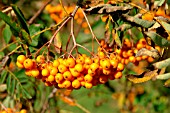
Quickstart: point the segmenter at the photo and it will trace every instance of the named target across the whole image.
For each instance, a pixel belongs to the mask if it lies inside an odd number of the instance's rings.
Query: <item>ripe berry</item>
[[[90,69],[94,72],[99,68],[99,65],[97,63],[93,63],[90,65]]]
[[[114,74],[115,79],[118,79],[122,77],[122,72],[118,71]]]
[[[53,76],[57,74],[58,70],[56,67],[52,67],[50,71],[50,75],[54,75]]]
[[[28,59],[25,60],[23,64],[26,69],[31,69],[33,66],[34,65],[32,60],[28,58]]]
[[[76,63],[80,64],[84,64],[84,62],[85,60],[83,56],[79,55],[77,59],[76,58]]]
[[[73,78],[73,77],[70,71],[65,71],[63,74],[64,79],[68,80],[72,80]]]
[[[66,80],[62,83],[64,87],[65,88],[69,88],[71,86],[71,82],[67,80]]]
[[[74,68],[69,68],[69,69],[71,73],[74,77],[77,77],[81,74]]]
[[[38,57],[37,55],[36,61],[39,63],[44,63],[45,61],[45,57],[43,55],[39,55]]]
[[[108,76],[102,75],[100,75],[99,78],[99,82],[103,84],[105,84],[108,80]]]
[[[116,59],[112,59],[110,60],[110,64],[111,64],[113,68],[117,68],[118,62],[118,60]]]
[[[19,113],[27,113],[27,110],[26,109],[22,109]]]
[[[111,65],[109,60],[107,59],[103,60],[103,61],[101,65],[103,69],[110,69],[110,67]]]
[[[118,72],[119,71],[122,71],[124,68],[124,64],[120,63],[119,63],[117,67]]]
[[[92,88],[93,84],[91,83],[85,82],[84,86],[88,89]]]
[[[58,83],[61,83],[64,79],[63,75],[61,73],[57,73],[55,77],[55,81]]]
[[[111,72],[111,70],[109,69],[103,69],[103,74],[105,75],[109,75]]]
[[[69,68],[73,68],[75,65],[75,60],[73,58],[69,58],[66,60],[66,64]]]
[[[75,66],[75,70],[80,73],[84,70],[84,68],[82,64],[76,64]]]
[[[44,69],[43,69],[41,73],[43,77],[44,76],[49,76],[50,74],[49,70],[46,68]]]
[[[22,65],[26,59],[27,58],[23,55],[19,55],[17,58],[17,62],[21,63]]]
[[[60,64],[59,60],[54,60],[53,63],[53,67],[59,68],[58,67]]]
[[[31,71],[31,75],[34,77],[38,77],[40,73],[38,69],[32,69]]]
[[[56,79],[55,78],[53,75],[49,75],[47,79],[47,81],[52,82]]]
[[[72,83],[72,87],[78,89],[76,88],[80,88],[81,84],[79,80],[74,80]]]
[[[92,82],[93,78],[91,75],[88,74],[84,76],[85,83],[86,82]]]
[[[17,67],[22,69],[23,67],[24,69],[24,65],[21,63],[17,61],[16,63]]]
[[[59,72],[64,73],[66,70],[67,72],[67,67],[64,65],[62,64],[61,63],[58,67]]]

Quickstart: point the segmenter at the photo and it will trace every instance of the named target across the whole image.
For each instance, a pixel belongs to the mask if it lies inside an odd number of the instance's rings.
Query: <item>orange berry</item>
[[[93,85],[92,83],[85,82],[84,86],[88,89],[91,89]]]
[[[61,64],[58,66],[58,68],[59,72],[63,73],[67,71],[67,67],[65,65]]]
[[[124,64],[120,63],[119,63],[117,67],[117,70],[122,71],[124,68]]]
[[[63,74],[64,79],[68,80],[72,80],[73,78],[73,76],[70,71],[65,71]]]
[[[125,62],[123,63],[128,64],[129,63],[129,59],[125,59]]]
[[[69,58],[66,60],[66,64],[69,68],[73,68],[75,65],[75,60],[73,58]]]
[[[136,61],[141,61],[142,59],[141,55],[140,57],[139,55],[137,58],[136,56]]]
[[[33,59],[29,59],[29,58],[25,60],[23,64],[26,69],[31,69],[32,68],[34,64],[32,60]]]
[[[146,44],[146,49],[151,50],[153,48],[151,46],[147,45]]]
[[[105,84],[108,80],[108,76],[102,75],[100,75],[99,78],[99,82],[103,84]]]
[[[129,56],[129,57],[133,55],[133,50],[128,50],[127,52],[127,56]]]
[[[38,69],[32,69],[31,71],[31,75],[34,77],[38,77],[40,73]]]
[[[47,78],[47,81],[52,82],[56,79],[55,78],[53,75],[49,75]]]
[[[17,58],[17,62],[21,63],[22,65],[26,59],[26,56],[22,55],[19,55]]]
[[[66,80],[62,83],[64,87],[64,88],[68,88],[72,85],[70,81]]]
[[[99,68],[99,65],[97,63],[93,63],[90,65],[90,69],[94,72]]]
[[[44,63],[45,61],[45,57],[43,55],[39,55],[38,57],[37,55],[36,61],[39,63]]]
[[[85,83],[86,82],[92,82],[93,78],[90,74],[88,74],[84,76]]]
[[[115,79],[118,79],[122,77],[122,72],[119,71],[114,74]]]
[[[96,72],[94,71],[90,68],[88,70],[88,74],[92,75],[90,76],[95,76]]]
[[[101,65],[103,69],[110,69],[111,64],[110,63],[109,59],[105,59],[102,63],[102,65]]]
[[[26,75],[28,76],[32,76],[32,70],[30,69],[26,69],[25,72]]]
[[[127,58],[128,56],[127,52],[126,51],[122,51],[122,56],[123,58]]]
[[[145,38],[141,38],[139,41],[140,44],[146,45],[147,43]]]
[[[69,69],[71,73],[74,77],[77,77],[81,74],[74,68],[69,68]]]
[[[83,74],[79,74],[81,75],[77,77],[77,80],[82,81],[84,81],[84,75]]]
[[[154,58],[150,56],[147,58],[147,60],[150,64],[151,63],[154,61]]]
[[[19,113],[27,113],[27,110],[26,109],[22,109]]]
[[[89,57],[85,57],[85,64],[89,65],[93,63],[91,58]]]
[[[60,64],[59,60],[54,60],[53,63],[53,67],[59,68],[58,67]]]
[[[39,68],[41,70],[47,68],[47,64],[45,63],[44,63],[40,65]]]
[[[41,73],[43,77],[44,76],[49,76],[50,74],[49,70],[46,68],[44,69],[43,69]]]
[[[125,43],[126,47],[130,48],[132,45],[132,44],[128,38],[125,38],[124,41],[124,45]]]
[[[144,45],[140,43],[137,43],[136,48],[139,50],[145,47],[144,46]]]
[[[144,60],[148,58],[148,56],[147,55],[143,55],[142,58]]]
[[[81,72],[85,69],[84,68],[82,64],[76,64],[75,66],[75,70],[80,73]]]
[[[72,87],[78,89],[76,88],[80,88],[81,84],[79,80],[74,80],[72,83]]]
[[[122,58],[120,62],[123,64],[125,64],[125,58]]]
[[[17,67],[22,69],[23,67],[24,69],[24,65],[21,63],[17,61],[16,63]]]
[[[60,64],[63,64],[64,59],[62,58],[60,58],[56,59],[58,60]]]
[[[84,81],[79,82],[81,83],[81,86],[85,86],[85,83],[87,82]]]
[[[85,60],[83,56],[79,55],[77,59],[76,58],[76,63],[80,64],[84,64],[84,62]]]
[[[134,63],[136,60],[135,56],[130,56],[129,59],[130,62]]]
[[[50,71],[50,75],[54,75],[53,76],[57,74],[58,70],[56,67],[52,67]]]
[[[123,54],[122,53],[122,50],[120,49],[116,49],[115,52],[119,55]]]
[[[113,68],[117,68],[118,62],[118,60],[116,59],[112,59],[110,60],[110,64],[111,64]]]
[[[152,13],[146,13],[142,15],[142,19],[145,20],[152,21],[154,17],[154,14]]]
[[[99,59],[104,59],[105,57],[105,53],[101,51],[99,51],[98,54]]]
[[[161,52],[161,50],[160,46],[155,46],[155,49],[159,51],[157,52]]]
[[[83,22],[82,24],[82,28],[87,28],[88,26],[87,22]]]
[[[57,73],[55,77],[55,81],[58,83],[61,83],[64,79],[63,75],[61,73]]]
[[[160,6],[157,11],[156,10],[155,16],[163,16],[163,18],[166,14],[165,13],[165,7],[161,6]]]
[[[99,58],[92,58],[93,62],[93,63],[97,63],[97,65],[100,61]]]
[[[110,69],[103,69],[103,74],[108,75],[112,72],[111,71]]]

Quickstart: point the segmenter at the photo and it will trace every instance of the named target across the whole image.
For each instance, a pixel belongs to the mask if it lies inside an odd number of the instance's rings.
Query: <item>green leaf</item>
[[[13,31],[14,33],[15,31],[15,35],[19,36],[20,30],[21,30],[20,26],[18,26],[16,22],[13,22],[11,18],[4,13],[3,14],[0,10],[0,18],[6,22],[10,27]]]
[[[24,98],[28,99],[26,98],[31,99],[32,97],[28,92],[28,90],[27,92],[24,88],[22,91],[23,98]]]
[[[4,70],[3,70],[1,74],[0,80],[0,84],[4,83],[5,80],[7,75],[8,75],[8,72]]]
[[[9,25],[6,24],[6,25],[3,31],[3,36],[6,43],[7,44],[8,44],[11,38],[12,34],[12,33],[10,29]]]
[[[158,69],[161,69],[170,65],[170,58],[167,59],[154,63],[153,66]]]
[[[141,26],[145,28],[149,28],[153,26],[155,23],[155,21],[149,21],[141,19],[140,18],[131,16],[124,14],[123,16],[125,20],[126,20],[133,23],[139,25],[137,26]]]
[[[22,29],[24,29],[29,35],[29,30],[24,16],[20,9],[15,5],[12,5],[12,8],[16,15],[18,19],[20,25]]]
[[[119,37],[120,31],[116,31],[115,35],[113,37],[116,43],[119,47],[122,47],[122,45],[121,41]]]
[[[170,24],[167,23],[163,21],[160,21],[162,26],[163,26],[164,29],[170,33]]]
[[[41,31],[39,30],[43,27],[41,26],[31,25],[29,26],[30,36],[32,36],[39,31]],[[32,37],[32,41],[31,46],[37,46],[38,44],[39,39],[40,35],[41,34],[38,35],[33,38]]]
[[[19,82],[17,82],[16,86],[16,90],[17,94],[16,92],[16,98],[19,100],[21,96],[20,97],[21,89]]]
[[[170,73],[165,73],[167,74],[163,74],[156,76],[156,80],[157,79],[165,80],[170,78]]]
[[[155,43],[156,44],[161,47],[165,46],[167,46],[165,47],[170,46],[170,41],[167,40],[153,31],[148,31],[150,32],[145,32],[145,34],[151,38]]]
[[[8,75],[7,80],[7,92],[10,93],[11,83],[11,75]]]
[[[23,38],[25,42],[26,43],[30,45],[32,42],[32,41],[29,34],[23,29],[21,29],[21,33]]]
[[[10,92],[13,96],[15,88],[16,84],[16,80],[14,79],[12,79],[10,91]]]

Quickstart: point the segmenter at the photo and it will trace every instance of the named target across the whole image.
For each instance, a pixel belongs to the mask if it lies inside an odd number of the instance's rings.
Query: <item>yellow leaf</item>
[[[61,39],[60,33],[58,33],[54,39],[54,43],[55,47],[57,53],[61,53],[62,42]]]

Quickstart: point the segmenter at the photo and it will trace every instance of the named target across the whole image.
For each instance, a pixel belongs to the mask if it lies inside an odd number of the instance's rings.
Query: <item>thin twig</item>
[[[81,105],[76,102],[76,106],[86,113],[92,113],[89,111]]]
[[[2,103],[1,101],[0,103],[1,107],[6,111],[7,111],[7,109]]]
[[[46,111],[49,99],[52,98],[58,89],[56,88],[54,88],[50,94],[48,96],[44,103],[43,108],[41,112],[41,113],[45,113],[45,111]]]
[[[28,24],[32,24],[33,22],[41,13],[48,4],[54,0],[48,0],[36,13],[29,21]]]

